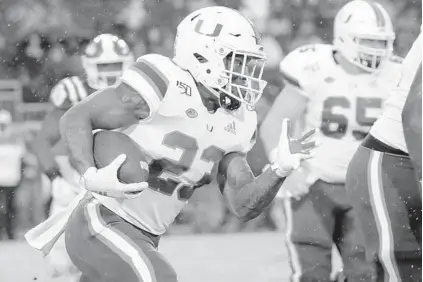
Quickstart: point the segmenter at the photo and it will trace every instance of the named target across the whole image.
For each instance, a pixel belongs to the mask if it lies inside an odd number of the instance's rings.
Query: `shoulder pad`
[[[173,60],[168,57],[158,54],[149,54],[142,56],[137,59],[135,65],[139,62],[144,62],[149,64],[155,68],[162,73],[163,76],[168,79],[174,74],[174,70],[180,68],[173,61]]]
[[[395,87],[398,85],[400,78],[401,80],[402,62],[404,60],[400,57],[396,56],[394,57],[390,57],[388,61],[383,66],[381,72],[379,76],[381,80],[385,81],[385,83],[391,87]]]
[[[152,111],[157,111],[160,104],[166,95],[172,77],[177,70],[180,70],[178,66],[169,58],[158,54],[149,54],[140,57],[128,68],[123,72],[122,81],[132,88],[145,99]]]
[[[280,64],[280,71],[284,80],[288,83],[299,88],[304,88],[305,81],[309,81],[310,75],[319,71],[321,67],[322,56],[325,56],[328,51],[328,46],[320,44],[313,44],[299,47],[290,53],[284,58]]]
[[[72,77],[68,77],[64,78],[57,83],[51,91],[50,96],[50,100],[53,105],[58,108],[63,109],[68,109],[80,101],[84,99],[88,95],[87,90],[82,81],[78,76],[74,76]]]

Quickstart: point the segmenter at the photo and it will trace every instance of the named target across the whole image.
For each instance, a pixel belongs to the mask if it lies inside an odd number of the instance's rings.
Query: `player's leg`
[[[325,187],[328,183],[317,181],[310,189],[309,193],[303,196],[300,200],[290,199],[286,199],[284,203],[285,207],[286,225],[286,244],[290,258],[290,262],[293,273],[291,277],[291,282],[299,281],[303,282],[314,281],[330,281],[331,267],[331,257],[333,241],[332,236],[334,225],[333,209],[334,205],[327,195]]]
[[[51,213],[51,205],[53,201],[51,182],[49,178],[44,174],[41,174],[41,184],[42,196],[44,208],[45,217],[49,217],[49,216]]]
[[[397,267],[402,281],[422,281],[421,225],[422,213],[422,205],[419,190],[419,186],[415,177],[414,166],[408,157],[404,157],[385,154],[374,153],[370,161],[371,168],[376,168],[377,173],[372,173],[371,192],[371,198],[378,221],[379,233],[383,232],[383,226],[385,218],[392,232],[390,235],[392,241],[393,251],[393,260]],[[379,257],[386,256],[381,251]]]
[[[156,246],[158,238],[148,234],[128,223],[95,200],[91,200],[86,203],[81,204],[72,215],[66,229],[66,247],[73,262],[83,274],[82,281],[97,281],[108,282],[116,281],[139,282],[177,282],[176,273],[164,257],[157,251]]]
[[[61,236],[55,244],[48,255],[45,258],[47,262],[48,262],[52,269],[52,278],[60,277],[66,281],[77,281],[76,279],[80,276],[80,272],[72,262],[66,250],[65,243],[65,236]]]
[[[354,205],[357,210],[360,226],[364,235],[367,258],[374,262],[373,266],[377,274],[377,281],[400,281],[400,277],[405,281],[421,281],[421,250],[416,238],[421,237],[421,222],[413,224],[415,218],[421,219],[421,201],[411,164],[407,158],[395,157],[365,148],[360,147],[350,164],[347,176],[347,190]]]
[[[75,281],[76,278],[80,276],[79,271],[73,263],[68,254],[65,245],[65,239],[63,235],[55,244],[49,254],[45,258],[47,262],[48,262],[52,269],[52,277],[61,277],[61,279],[66,279],[66,281]],[[65,187],[54,187],[51,194],[52,196],[52,200],[49,213],[50,216],[59,212],[67,208],[69,204],[77,195],[74,190],[73,190],[68,187],[64,186]]]
[[[0,238],[1,240],[3,236],[7,236],[6,228],[7,222],[7,215],[8,217],[7,210],[7,204],[6,200],[7,196],[7,191],[5,190],[9,188],[6,187],[0,187]]]
[[[13,239],[14,236],[13,229],[12,221],[14,216],[13,211],[14,213],[13,201],[14,195],[14,191],[15,187],[0,187],[0,238],[2,235],[2,231],[4,231],[4,233],[8,238],[9,239]]]
[[[18,185],[13,187],[9,187],[6,191],[6,195],[7,213],[6,229],[9,239],[14,239],[15,235],[16,212],[15,198],[16,190],[18,189]]]
[[[365,252],[363,235],[360,228],[358,226],[356,211],[351,205],[345,189],[339,190],[343,208],[337,211],[336,212],[334,236],[334,240],[339,250],[343,264],[343,274],[347,282],[362,281],[371,281],[375,275],[374,270],[371,264],[369,265],[366,259]]]

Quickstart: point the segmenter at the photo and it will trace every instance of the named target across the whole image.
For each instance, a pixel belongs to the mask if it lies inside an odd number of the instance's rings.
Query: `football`
[[[108,165],[117,157],[122,154],[126,154],[126,159],[118,171],[118,179],[122,182],[126,184],[147,181],[149,174],[146,156],[137,144],[128,136],[123,133],[105,130],[96,132],[93,137],[93,154],[95,163],[97,168],[102,168]],[[145,163],[142,165],[139,163],[141,162]]]

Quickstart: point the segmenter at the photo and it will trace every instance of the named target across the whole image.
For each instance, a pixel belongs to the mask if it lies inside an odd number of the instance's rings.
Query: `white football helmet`
[[[92,88],[97,90],[103,88],[114,85],[117,83],[122,74],[123,70],[130,66],[134,61],[134,55],[125,41],[112,34],[102,34],[95,37],[86,47],[81,57],[82,65],[86,73],[88,85]]]
[[[0,133],[1,133],[5,132],[11,123],[12,121],[12,116],[10,112],[6,110],[2,109],[0,109]]]
[[[395,39],[395,34],[390,16],[386,10],[379,4],[374,2],[359,0],[355,0],[344,5],[336,15],[334,25],[334,45],[347,60],[365,70],[371,72],[376,70],[391,56],[393,49],[393,43]],[[381,42],[378,47],[370,46],[366,44],[368,40]]]
[[[250,21],[236,10],[224,7],[215,6],[197,10],[189,15],[178,25],[174,48],[174,61],[182,68],[190,72],[196,81],[214,91],[210,91],[218,97],[222,107],[231,110],[237,109],[242,102],[253,108],[261,96],[266,83],[262,78],[263,71],[266,58],[263,48],[259,43],[259,37]]]

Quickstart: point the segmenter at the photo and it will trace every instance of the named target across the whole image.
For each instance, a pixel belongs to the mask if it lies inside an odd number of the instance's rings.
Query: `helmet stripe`
[[[366,2],[370,5],[374,12],[376,17],[377,25],[379,27],[380,27],[384,28],[386,24],[384,16],[381,10],[381,9],[378,4],[370,2]]]
[[[76,87],[79,101],[80,101],[87,97],[87,92],[80,78],[76,76],[75,76],[71,78],[73,82]]]
[[[78,101],[77,89],[76,89],[74,84],[70,78],[66,78],[62,80],[63,84],[65,87],[67,91],[69,96],[68,97],[72,104],[73,105],[75,105]]]
[[[168,88],[169,81],[165,74],[151,63],[146,60],[141,58],[137,60],[137,62],[133,64],[130,68],[138,73],[141,77],[145,78],[156,91],[155,91],[160,101],[163,100]]]
[[[55,107],[63,109],[70,102],[69,98],[69,94],[67,89],[63,83],[59,82],[56,86],[54,86],[50,94],[49,99]]]

